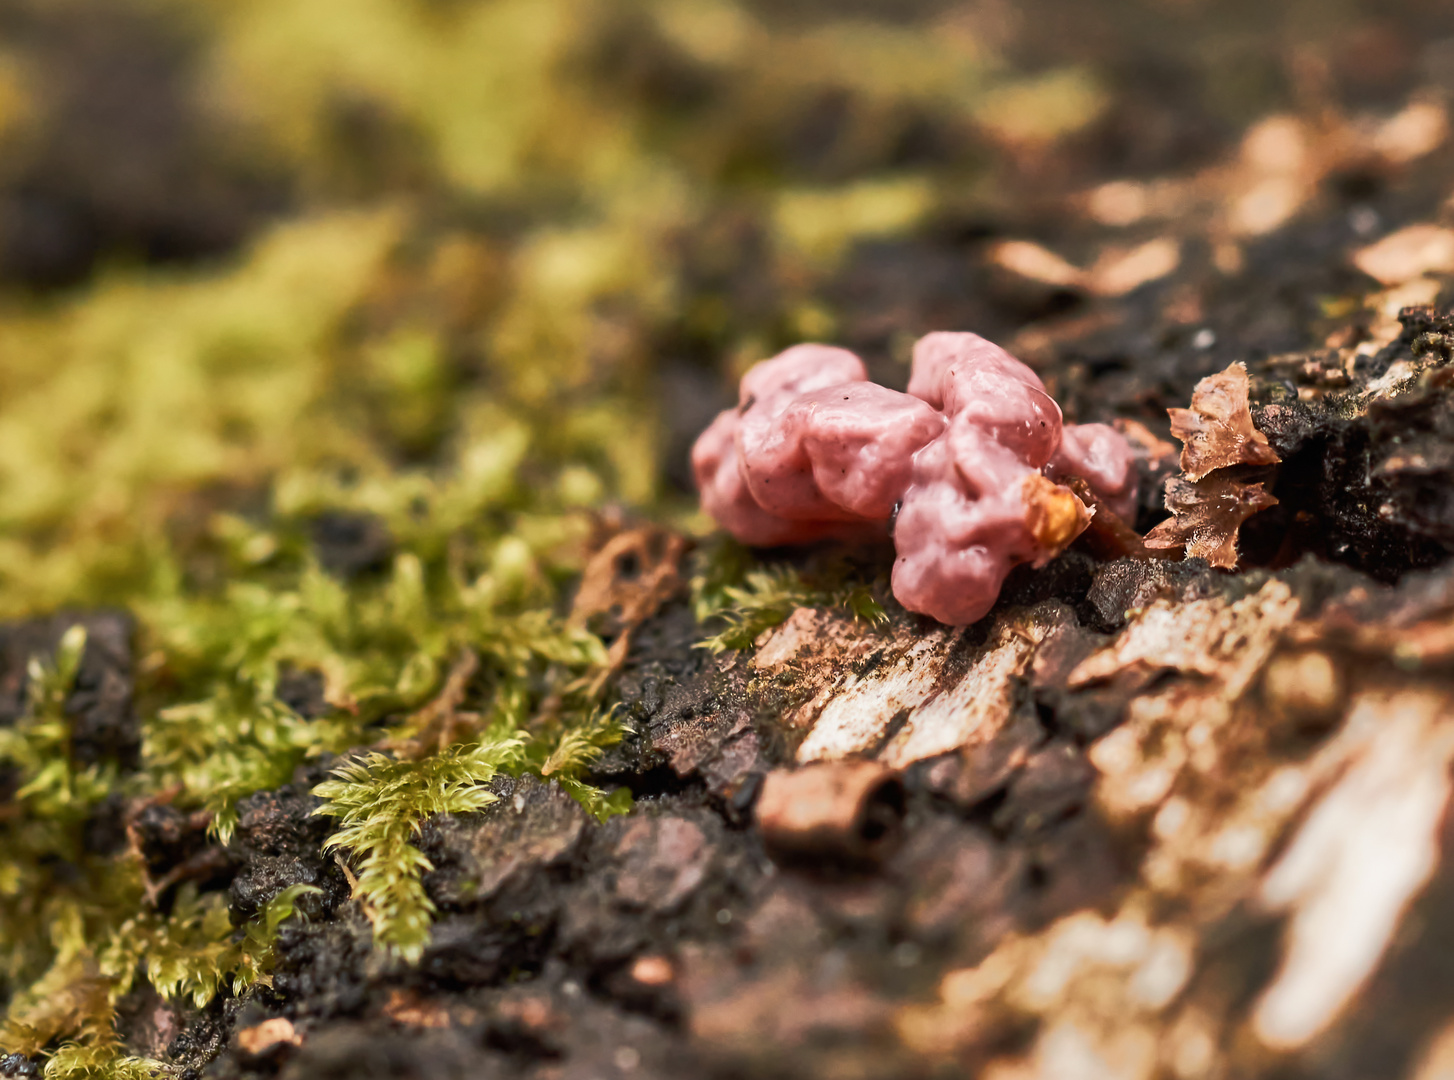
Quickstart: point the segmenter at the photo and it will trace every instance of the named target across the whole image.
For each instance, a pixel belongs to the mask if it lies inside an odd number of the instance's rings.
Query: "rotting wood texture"
[[[1377,288],[1315,348],[1250,358],[1245,376],[1230,357],[1152,352],[1132,379],[1094,384],[1061,354],[1175,329],[1167,310],[1122,306],[1041,325],[1018,342],[1077,407],[1123,408],[1157,378],[1180,388],[1155,397],[1164,410],[1190,404],[1198,380],[1231,377],[1233,401],[1186,438],[1232,424],[1236,446],[1176,461],[1167,427],[1130,422],[1148,479],[1136,525],[1160,528],[1154,553],[1114,529],[1090,536],[1044,568],[1015,573],[988,619],[956,630],[896,611],[877,629],[832,608],[802,606],[740,653],[697,649],[704,634],[665,569],[640,586],[641,605],[585,597],[582,617],[621,607],[609,689],[632,733],[596,763],[591,780],[632,789],[636,810],[598,825],[554,781],[498,779],[488,810],[426,821],[419,839],[439,920],[418,969],[381,966],[337,865],[320,855],[311,766],[289,786],[250,797],[227,855],[241,900],[305,879],[326,887],[328,917],[283,927],[273,988],[235,1013],[196,1013],[149,997],[128,1006],[127,1044],[204,1063],[219,1077],[357,1075],[382,1066],[432,1076],[681,1076],[984,1077],[992,1080],[1445,1077],[1454,1061],[1454,837],[1449,810],[1454,744],[1454,421],[1448,392],[1454,323],[1424,269],[1395,283],[1381,262]],[[298,1040],[241,1039],[282,1015]],[[1160,500],[1166,488],[1202,497],[1232,490],[1231,511],[1203,498]]]
[[[764,1055],[796,1050],[813,1062],[810,1033],[845,1041],[878,1062],[865,1075],[914,1075],[967,1067],[992,1077],[1265,1075],[1290,1059],[1376,1061],[1394,1045],[1421,1052],[1442,1035],[1422,998],[1419,967],[1454,923],[1439,901],[1454,883],[1446,818],[1454,744],[1454,692],[1438,668],[1454,625],[1449,576],[1419,577],[1397,591],[1372,590],[1353,576],[1308,566],[1243,580],[1210,577],[1143,604],[1114,636],[1088,633],[1059,601],[1000,611],[988,629],[957,632],[904,623],[866,643],[840,616],[805,608],[763,641],[750,663],[754,683],[792,687],[779,735],[797,764],[871,759],[902,770],[911,796],[911,837],[880,874],[838,882],[796,859],[764,883],[745,935],[769,934],[744,960],[739,943],[689,949],[682,984],[695,1040],[729,1057],[757,1061],[754,1031],[770,1023]],[[930,991],[898,997],[901,980],[848,967],[824,976],[822,954],[791,944],[798,934],[883,918],[886,904],[905,938],[893,955],[934,970]],[[1093,831],[1114,874],[1096,878],[1056,833]],[[1418,632],[1368,641],[1350,630],[1393,610]],[[1027,912],[1025,875],[1047,894]],[[945,846],[932,858],[921,847],[931,835]],[[671,710],[652,738],[671,739]],[[1003,1042],[1015,1030],[1028,1034],[1008,1053]],[[1107,709],[1124,719],[1102,735]],[[925,966],[923,949],[943,950]]]

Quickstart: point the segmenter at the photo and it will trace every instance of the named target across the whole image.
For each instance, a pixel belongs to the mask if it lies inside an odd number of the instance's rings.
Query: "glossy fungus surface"
[[[1092,512],[1060,481],[1079,476],[1112,511],[1125,515],[1133,504],[1137,479],[1130,446],[1108,425],[1064,426],[1060,410],[1032,370],[996,345],[974,334],[939,332],[917,342],[907,394],[869,382],[861,360],[843,349],[802,344],[754,367],[742,378],[738,408],[722,413],[695,443],[693,465],[704,509],[737,538],[752,545],[771,546],[892,530],[897,553],[893,575],[893,593],[906,608],[954,625],[976,621],[993,605],[1007,572],[1022,562],[1041,564],[1056,555],[1086,527]]]

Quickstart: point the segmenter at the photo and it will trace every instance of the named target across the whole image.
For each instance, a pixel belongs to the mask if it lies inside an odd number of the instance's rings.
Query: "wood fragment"
[[[239,1031],[237,1035],[238,1047],[244,1057],[257,1062],[274,1057],[288,1049],[302,1045],[303,1041],[291,1021],[283,1017],[275,1017]]]
[[[897,838],[904,808],[902,787],[894,771],[873,761],[854,760],[838,762],[819,762],[795,769],[773,771],[765,778],[756,813],[766,846],[781,856],[804,858],[834,858],[855,862],[878,862]]]

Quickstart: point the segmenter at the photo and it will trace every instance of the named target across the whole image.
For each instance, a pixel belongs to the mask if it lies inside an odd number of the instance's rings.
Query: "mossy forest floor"
[[[1448,829],[1454,448],[1446,366],[1453,357],[1454,14],[1435,1],[1278,3],[883,0],[0,0],[0,1062],[4,1077],[915,1077],[1438,1077],[1454,1066]],[[747,366],[793,342],[822,339],[860,350],[877,380],[902,387],[914,338],[933,329],[976,330],[1033,364],[1072,420],[1139,424],[1148,472],[1137,529],[1167,518],[1160,483],[1176,471],[1166,412],[1236,360],[1251,371],[1252,417],[1282,462],[1232,474],[1279,500],[1241,527],[1239,568],[1146,560],[1082,542],[1044,570],[1018,572],[983,624],[950,633],[894,605],[882,551],[745,552],[697,514],[686,454]],[[889,779],[853,827],[796,847],[762,805],[765,785],[838,760],[878,761]]]

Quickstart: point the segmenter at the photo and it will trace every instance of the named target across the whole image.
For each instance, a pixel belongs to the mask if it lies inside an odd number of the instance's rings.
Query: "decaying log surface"
[[[307,1038],[289,1056],[284,1076],[374,1076],[380,1060],[430,1076],[482,1075],[1154,1077],[1233,1076],[1442,1076],[1450,1063],[1454,868],[1449,806],[1454,740],[1454,571],[1415,574],[1391,589],[1349,570],[1306,561],[1284,571],[1227,576],[1200,564],[1107,562],[1082,578],[1081,599],[1014,597],[980,626],[954,631],[905,616],[874,632],[831,610],[801,609],[747,652],[712,659],[689,647],[687,612],[674,607],[643,629],[621,684],[639,731],[599,772],[638,785],[639,810],[598,827],[554,784],[500,782],[501,803],[476,816],[436,819],[426,829],[430,892],[445,913],[419,971],[382,970],[370,957],[366,922],[345,906],[334,922],[289,928],[276,986]],[[238,1018],[223,1068],[258,1069],[259,1016]],[[284,794],[251,800],[242,849],[288,820]]]
[[[1454,737],[1454,694],[1445,667],[1454,654],[1454,574],[1419,574],[1393,590],[1315,563],[1233,579],[1190,567],[1173,581],[1157,563],[1103,565],[1092,578],[1089,603],[1125,602],[1124,625],[1109,634],[1089,629],[1063,599],[1005,607],[984,625],[961,632],[906,621],[869,635],[839,614],[804,609],[761,640],[753,656],[734,657],[663,693],[647,680],[651,713],[646,742],[681,779],[700,777],[725,804],[767,769],[767,782],[836,766],[850,776],[870,760],[898,773],[908,793],[900,845],[874,865],[818,862],[801,850],[755,882],[740,932],[678,949],[678,987],[695,1051],[773,1074],[930,1075],[968,1070],[979,1076],[1438,1075],[1448,1066],[1451,971],[1441,952],[1451,925],[1448,806]],[[843,830],[864,828],[853,782],[838,789]],[[755,825],[771,838],[786,812],[778,799],[759,801]]]
[[[434,867],[425,882],[442,918],[418,969],[380,963],[357,905],[343,901],[330,919],[285,925],[273,992],[199,1016],[153,1001],[138,1001],[133,1040],[190,1038],[214,1075],[353,1076],[753,1076],[1070,1078],[1445,1077],[1454,1062],[1454,820],[1449,813],[1454,746],[1454,567],[1416,565],[1446,540],[1439,504],[1417,495],[1446,456],[1447,316],[1419,308],[1390,321],[1378,350],[1354,354],[1338,393],[1295,394],[1323,370],[1305,357],[1291,388],[1267,375],[1287,357],[1253,367],[1250,395],[1226,422],[1256,425],[1280,461],[1221,465],[1194,482],[1261,483],[1278,492],[1282,541],[1269,547],[1237,516],[1228,542],[1255,564],[1231,573],[1200,559],[1111,558],[1074,546],[1047,568],[1018,572],[988,619],[957,630],[893,609],[886,625],[871,628],[840,609],[802,606],[744,650],[713,656],[681,597],[634,626],[613,687],[634,733],[596,766],[595,781],[632,787],[636,810],[599,826],[554,782],[497,780],[498,802],[481,813],[429,820],[420,843]],[[233,845],[235,896],[266,891],[273,876],[338,884],[307,791],[320,771],[246,802]],[[1328,557],[1338,543],[1351,560],[1388,537],[1389,583]],[[1295,551],[1297,515],[1317,516],[1324,534]],[[1367,498],[1348,496],[1357,475]]]
[[[1016,572],[992,615],[970,628],[950,629],[896,610],[876,629],[832,608],[801,607],[745,650],[714,656],[680,595],[633,626],[613,655],[612,688],[634,733],[597,764],[593,781],[632,789],[634,812],[598,825],[554,782],[497,780],[498,803],[478,814],[429,820],[419,843],[434,866],[425,883],[441,917],[418,969],[383,964],[311,812],[326,762],[246,802],[231,846],[234,898],[271,894],[280,883],[319,882],[338,904],[331,918],[284,925],[273,991],[197,1014],[139,993],[126,1012],[127,1045],[193,1060],[211,1076],[876,1077],[980,1076],[994,1080],[1442,1077],[1454,1074],[1454,678],[1454,417],[1448,392],[1454,324],[1415,254],[1397,258],[1319,233],[1326,262],[1308,271],[1304,248],[1282,236],[1247,273],[1304,297],[1334,281],[1367,290],[1349,266],[1372,259],[1379,285],[1315,347],[1289,353],[1236,347],[1238,328],[1281,315],[1284,301],[1241,279],[1206,317],[1233,346],[1186,345],[1184,311],[1132,301],[1041,324],[1016,343],[1081,417],[1191,406],[1199,380],[1230,379],[1236,399],[1222,417],[1253,450],[1184,457],[1139,421],[1127,426],[1147,453],[1140,530],[1163,521],[1157,553],[1111,528],[1038,570]],[[1129,356],[1095,374],[1077,357],[1125,348]],[[1154,558],[1203,541],[1218,560]],[[1186,263],[1168,289],[1195,292],[1201,269]],[[1246,162],[1216,182],[1251,186]]]

